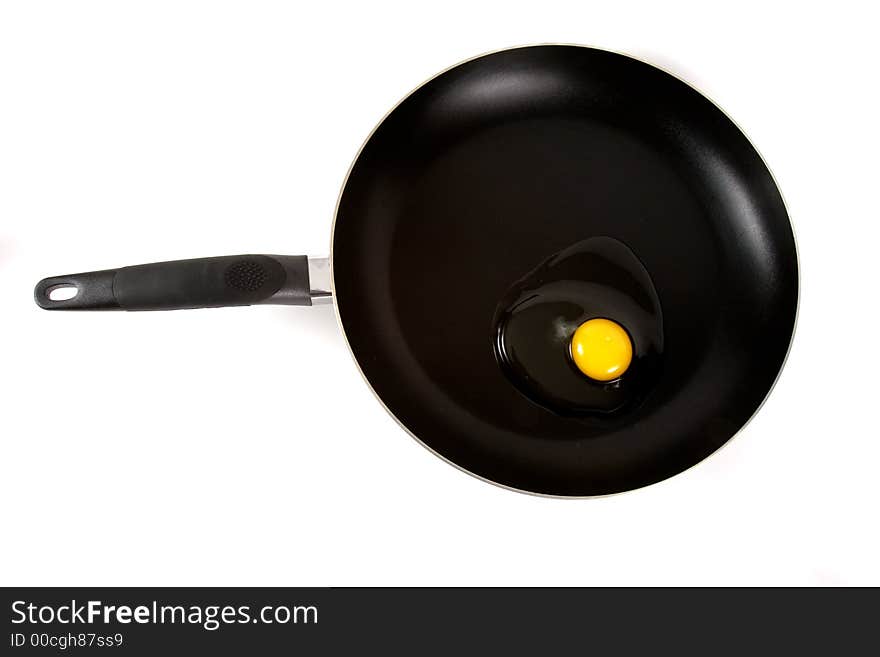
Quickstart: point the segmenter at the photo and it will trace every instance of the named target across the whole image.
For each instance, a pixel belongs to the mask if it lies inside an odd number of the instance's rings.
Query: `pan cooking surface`
[[[393,415],[429,448],[475,475],[521,490],[556,495],[605,495],[657,482],[696,463],[725,443],[755,412],[773,384],[789,346],[797,304],[797,262],[790,224],[778,191],[760,157],[735,125],[699,93],[664,72],[624,56],[587,48],[544,46],[504,51],[473,60],[436,77],[402,102],[374,132],[352,169],[338,207],[333,248],[335,291],[343,329],[362,372]],[[524,396],[500,368],[493,352],[493,317],[510,286],[553,254],[596,236],[608,236],[632,248],[649,274],[663,311],[663,366],[649,393],[635,408],[603,417],[562,415]]]

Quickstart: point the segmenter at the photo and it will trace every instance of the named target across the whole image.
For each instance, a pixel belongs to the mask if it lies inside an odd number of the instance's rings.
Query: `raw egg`
[[[494,348],[497,361],[510,382],[533,402],[561,415],[605,415],[621,413],[634,408],[648,395],[659,377],[663,353],[663,322],[659,297],[647,269],[631,249],[619,240],[608,237],[595,237],[575,244],[551,256],[511,286],[496,309],[493,326]]]

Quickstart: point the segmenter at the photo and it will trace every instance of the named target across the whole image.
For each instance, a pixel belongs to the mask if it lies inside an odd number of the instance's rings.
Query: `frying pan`
[[[680,80],[648,64],[620,54],[580,46],[533,46],[500,51],[464,62],[432,78],[400,102],[371,134],[350,168],[335,211],[330,260],[291,256],[243,255],[153,264],[43,279],[36,287],[35,300],[43,309],[151,310],[274,303],[304,305],[333,299],[344,335],[364,378],[393,417],[432,452],[473,475],[508,488],[553,496],[593,496],[625,491],[663,480],[696,464],[727,442],[757,411],[780,373],[792,338],[798,301],[798,263],[793,233],[781,195],[761,157],[736,125],[709,100]],[[492,317],[507,288],[539,262],[579,241],[601,234],[628,244],[650,274],[661,303],[666,344],[662,374],[640,405],[615,417],[565,416],[533,402],[506,379],[492,351]],[[62,287],[74,288],[73,299],[53,300]]]

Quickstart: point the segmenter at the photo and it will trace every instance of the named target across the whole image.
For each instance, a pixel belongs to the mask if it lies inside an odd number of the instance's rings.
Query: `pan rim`
[[[800,311],[801,289],[801,262],[797,236],[787,202],[772,170],[766,160],[745,131],[716,101],[694,85],[662,67],[626,52],[585,44],[554,42],[537,42],[494,49],[462,60],[434,74],[413,88],[392,106],[373,127],[358,149],[348,168],[338,194],[331,225],[330,246],[330,279],[334,313],[348,352],[358,372],[372,394],[392,419],[414,440],[433,455],[462,472],[481,481],[506,490],[537,497],[566,500],[601,499],[626,494],[656,486],[684,474],[718,454],[742,433],[764,406],[778,383],[790,355],[796,332]],[[780,197],[792,235],[796,262],[796,294],[794,319],[785,354],[773,381],[761,401],[746,421],[720,446],[696,462],[674,474],[659,480],[629,489],[596,495],[566,495],[534,491],[499,482],[467,469],[438,452],[421,439],[396,416],[373,387],[363,370],[353,350],[340,314],[335,281],[334,250],[335,232],[342,198],[350,177],[365,148],[381,125],[408,99],[421,88],[448,72],[464,64],[492,55],[510,51],[545,47],[578,48],[601,51],[625,57],[658,70],[685,85],[709,101],[741,134],[755,152],[769,175]]]

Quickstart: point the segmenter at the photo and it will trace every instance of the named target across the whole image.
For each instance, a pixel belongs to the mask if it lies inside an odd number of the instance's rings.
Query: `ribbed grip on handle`
[[[35,301],[41,308],[53,310],[165,310],[249,305],[258,304],[311,305],[308,260],[305,256],[237,255],[154,263],[107,270],[46,278],[39,282],[35,289]],[[76,294],[70,298],[55,300],[52,292],[60,288],[75,288]]]

